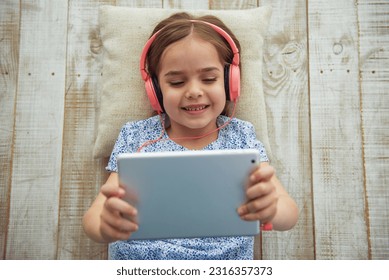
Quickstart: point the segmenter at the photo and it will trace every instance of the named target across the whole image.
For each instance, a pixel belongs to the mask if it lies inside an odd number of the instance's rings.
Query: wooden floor
[[[266,5],[274,7],[264,52],[264,85],[270,140],[274,156],[272,161],[281,180],[300,206],[300,218],[296,228],[287,232],[267,232],[262,235],[256,248],[256,257],[264,259],[389,259],[389,4],[388,0],[336,0],[184,1],[122,1],[106,0],[20,1],[6,0],[0,2],[0,259],[103,259],[107,257],[106,246],[95,244],[84,235],[81,226],[81,218],[107,177],[103,170],[106,160],[95,160],[92,155],[99,99],[97,87],[101,72],[101,47],[97,31],[98,7],[102,4],[143,7],[222,9],[243,9]]]

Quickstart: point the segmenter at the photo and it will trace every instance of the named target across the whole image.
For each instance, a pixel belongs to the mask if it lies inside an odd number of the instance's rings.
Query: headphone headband
[[[240,62],[239,51],[235,43],[228,33],[218,26],[208,22],[199,20],[188,20],[191,22],[196,23],[194,22],[206,24],[210,26],[228,42],[232,50],[233,54],[233,58],[231,64],[238,66]],[[140,63],[140,67],[141,75],[143,80],[146,81],[148,74],[146,70],[146,57],[151,45],[155,40],[157,36],[164,28],[162,28],[152,35],[146,43],[141,54]]]

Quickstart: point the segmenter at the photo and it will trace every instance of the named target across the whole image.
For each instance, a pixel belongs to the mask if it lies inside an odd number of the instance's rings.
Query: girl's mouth
[[[193,106],[183,107],[181,108],[187,111],[193,112],[196,111],[200,111],[205,109],[210,106],[208,105],[201,105],[197,106]]]

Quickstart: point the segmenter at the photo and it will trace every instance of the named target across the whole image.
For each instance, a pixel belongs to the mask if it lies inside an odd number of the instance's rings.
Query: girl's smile
[[[168,134],[176,137],[195,136],[207,133],[217,128],[216,123],[216,119],[223,112],[226,102],[226,98],[224,84],[224,67],[219,57],[217,50],[212,44],[201,39],[195,35],[191,34],[183,39],[168,46],[163,53],[160,62],[160,70],[158,74],[158,78],[163,96],[163,102],[166,113],[169,117],[171,125],[168,130]]]
[[[209,105],[195,104],[184,107],[181,108],[186,111],[190,114],[199,114],[201,113],[209,107]]]

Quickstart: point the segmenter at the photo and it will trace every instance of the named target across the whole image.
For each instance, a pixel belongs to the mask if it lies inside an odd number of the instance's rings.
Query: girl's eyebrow
[[[170,76],[175,76],[184,74],[184,71],[179,71],[173,70],[168,72],[164,75],[165,77]],[[220,72],[220,69],[216,67],[205,67],[207,68],[203,68],[198,71],[199,72],[201,73],[215,71],[215,70]]]
[[[205,67],[207,68],[200,69],[199,73],[200,71],[201,73],[205,72],[210,72],[215,70],[220,72],[220,69],[216,67]]]
[[[183,71],[173,71],[175,70],[167,72],[164,76],[166,77],[169,76],[175,76],[183,74]]]

